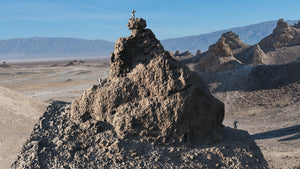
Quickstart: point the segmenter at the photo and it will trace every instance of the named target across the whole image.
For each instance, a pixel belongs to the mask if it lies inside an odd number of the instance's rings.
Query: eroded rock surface
[[[75,121],[80,123],[91,119],[105,121],[114,126],[117,134],[122,138],[134,138],[144,140],[151,142],[170,143],[199,142],[204,140],[208,137],[212,137],[212,140],[221,140],[222,134],[218,132],[221,127],[224,116],[224,107],[222,103],[213,97],[200,77],[196,74],[192,72],[180,62],[172,58],[169,54],[162,46],[150,29],[144,29],[144,26],[131,26],[134,25],[145,25],[143,18],[129,21],[128,25],[132,32],[130,36],[125,38],[121,38],[116,42],[114,51],[111,57],[111,68],[109,77],[99,86],[95,86],[89,89],[72,103],[72,110],[71,118]]]
[[[70,111],[70,104],[58,101],[52,103],[44,114],[34,128],[30,138],[26,142],[18,158],[11,167],[14,168],[69,168],[73,169],[80,168],[174,168],[267,168],[267,164],[260,150],[249,134],[245,131],[231,129],[226,127],[221,129],[224,135],[224,140],[216,145],[203,145],[193,144],[192,147],[183,146],[147,144],[149,143],[128,139],[122,139],[117,136],[113,126],[108,123],[103,121],[89,120],[83,123],[76,123],[68,119]]]

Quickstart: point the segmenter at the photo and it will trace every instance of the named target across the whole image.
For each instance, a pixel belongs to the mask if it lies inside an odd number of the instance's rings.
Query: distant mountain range
[[[15,59],[36,59],[44,58],[79,57],[108,57],[113,50],[114,44],[113,42],[102,40],[91,40],[71,38],[43,38],[37,37],[35,38],[19,38],[4,40],[0,40],[0,60]],[[215,43],[220,38],[222,33],[229,31],[232,31],[238,34],[243,41],[248,44],[254,44],[258,42],[263,38],[271,33],[276,26],[277,21],[268,21],[270,22],[265,22],[242,27],[233,28],[210,33],[193,36],[162,40],[161,42],[166,50],[173,51],[177,50],[182,51],[188,50],[194,52],[199,49],[202,51],[206,51],[209,45]],[[297,20],[287,21],[289,25],[294,24]]]
[[[221,36],[221,34],[230,31],[234,32],[239,35],[240,38],[244,43],[252,45],[257,43],[262,39],[268,35],[271,34],[277,23],[277,19],[273,21],[263,22],[262,23],[254,24],[242,27],[238,27],[229,29],[222,30],[206,34],[177,38],[162,40],[161,42],[165,49],[171,51],[179,50],[180,51],[184,51],[188,50],[192,52],[196,52],[199,48],[202,52],[207,50],[209,46],[210,45],[216,42]],[[287,20],[286,22],[290,25],[294,24],[299,21],[297,20]]]
[[[28,58],[32,59],[41,58],[47,58],[52,57],[50,58],[73,57],[87,57],[100,56],[105,57],[109,56],[113,49],[114,43],[109,41],[101,40],[90,40],[71,38],[43,38],[38,37],[34,38],[20,38],[4,40],[0,40],[0,59],[24,59]]]

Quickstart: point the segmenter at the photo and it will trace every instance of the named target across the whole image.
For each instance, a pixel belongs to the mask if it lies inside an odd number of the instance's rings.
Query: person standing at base
[[[233,123],[234,129],[237,129],[237,123],[239,122],[235,120]]]

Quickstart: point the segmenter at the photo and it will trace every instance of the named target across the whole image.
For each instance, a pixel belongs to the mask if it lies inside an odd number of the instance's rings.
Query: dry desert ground
[[[70,102],[77,97],[86,89],[96,83],[99,78],[103,79],[107,77],[109,72],[109,59],[96,59],[94,60],[87,60],[83,63],[66,66],[71,60],[44,62],[22,63],[13,63],[7,68],[0,68],[0,84],[2,92],[0,96],[1,100],[0,113],[2,117],[0,121],[1,128],[0,132],[0,168],[9,168],[10,164],[15,160],[25,141],[30,135],[33,126],[46,108],[48,104],[55,100],[60,100]],[[300,168],[300,86],[298,82],[275,89],[268,89],[252,91],[239,91],[211,92],[218,98],[225,103],[225,114],[224,125],[232,127],[233,121],[238,120],[237,128],[247,130],[253,137],[263,153],[271,168]],[[20,110],[25,104],[27,108]],[[214,84],[209,85],[212,89]]]

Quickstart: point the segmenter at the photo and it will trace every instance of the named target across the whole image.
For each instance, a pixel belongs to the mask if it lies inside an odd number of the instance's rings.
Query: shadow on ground
[[[293,136],[290,136],[290,137],[278,140],[279,141],[286,141],[300,139],[300,125],[297,125],[293,126],[280,129],[270,131],[256,134],[252,135],[252,138],[256,140],[268,139],[281,137],[290,135],[294,135]],[[295,135],[293,134],[297,134]]]

